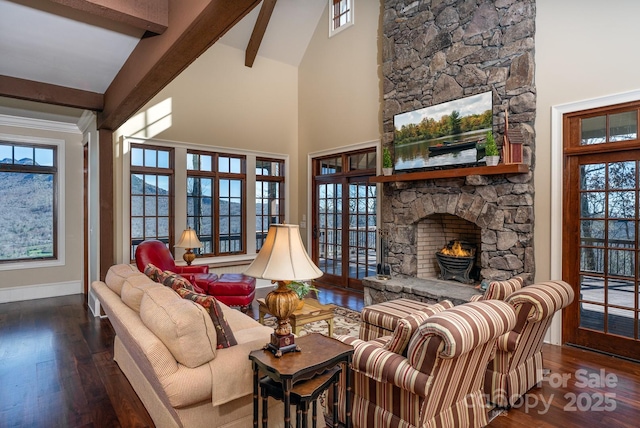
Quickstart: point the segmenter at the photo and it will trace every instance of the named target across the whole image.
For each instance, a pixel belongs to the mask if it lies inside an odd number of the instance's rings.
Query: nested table
[[[328,337],[318,333],[313,333],[296,338],[296,344],[301,348],[301,352],[286,353],[280,357],[275,357],[272,352],[263,349],[253,351],[248,355],[252,363],[254,375],[254,424],[254,428],[258,428],[260,387],[260,372],[274,381],[274,385],[280,388],[281,396],[284,403],[284,416],[285,428],[289,428],[291,419],[290,410],[292,388],[297,383],[321,377],[333,368],[343,363],[346,376],[346,426],[350,427],[351,419],[350,386],[350,366],[354,350],[352,346],[343,343],[336,339]],[[328,388],[329,382],[318,382],[317,388]],[[309,395],[316,395],[319,390],[305,393]],[[266,428],[266,417],[262,424]],[[271,386],[272,393],[275,386]]]
[[[293,333],[298,336],[303,325],[317,321],[326,321],[328,325],[328,336],[333,337],[333,320],[335,305],[330,304],[326,305],[322,304],[315,299],[309,298],[305,298],[303,307],[293,312],[293,313],[289,318]],[[259,322],[263,323],[265,314],[270,314],[263,299],[258,299],[259,307]]]

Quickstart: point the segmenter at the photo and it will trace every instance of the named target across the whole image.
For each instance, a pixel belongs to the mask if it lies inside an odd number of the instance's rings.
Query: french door
[[[565,191],[563,223],[563,275],[566,281],[574,285],[575,299],[564,315],[563,331],[566,342],[629,358],[640,359],[639,313],[640,213],[640,144],[637,131],[639,106],[627,105],[613,109],[593,111],[565,118]]]
[[[368,178],[375,175],[376,158],[374,149],[341,154],[313,160],[314,173],[313,182],[312,258],[325,275],[318,281],[353,289],[362,289],[362,278],[376,274],[377,254],[376,250],[377,222],[377,185],[368,183]]]

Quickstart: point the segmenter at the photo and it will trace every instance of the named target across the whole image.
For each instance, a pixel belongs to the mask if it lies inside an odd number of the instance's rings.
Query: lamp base
[[[271,351],[275,357],[279,358],[284,354],[290,352],[300,352],[301,348],[294,343],[295,336],[291,333],[281,336],[271,333],[271,341],[265,345],[263,349]]]
[[[188,248],[187,248],[185,253],[183,255],[183,259],[187,264],[189,267],[193,261],[194,261],[196,257],[195,253],[192,252],[192,249]]]

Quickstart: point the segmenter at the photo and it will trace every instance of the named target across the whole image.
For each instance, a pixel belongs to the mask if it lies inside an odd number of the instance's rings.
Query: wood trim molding
[[[115,262],[114,210],[114,192],[113,171],[114,167],[113,162],[113,132],[101,129],[98,136],[99,168],[99,204],[100,228],[99,232],[100,238],[100,279],[103,281],[108,270]]]

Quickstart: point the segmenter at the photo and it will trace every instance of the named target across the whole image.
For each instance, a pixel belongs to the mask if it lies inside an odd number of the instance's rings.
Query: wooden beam
[[[189,0],[169,0],[170,15],[168,29],[164,34],[154,37],[143,38],[132,53],[105,93],[105,103],[103,111],[98,115],[98,128],[115,130],[130,118],[154,96],[249,12],[260,3],[260,0]]]
[[[113,165],[114,161],[113,136],[113,132],[106,130],[99,130],[98,135],[99,181],[99,207],[100,223],[99,227],[100,247],[100,278],[104,281],[107,272],[110,267],[115,264],[115,244],[114,221],[114,182],[113,178],[114,170]],[[128,254],[124,256],[124,260],[128,260]]]
[[[128,0],[48,0],[56,3],[91,14],[114,21],[119,22],[157,34],[161,34],[166,31],[168,24],[168,6],[169,0],[138,0],[134,1]]]
[[[20,99],[89,110],[96,111],[102,110],[104,103],[104,98],[102,94],[71,88],[39,82],[7,76],[0,76],[0,96]]]
[[[245,58],[245,66],[252,67],[256,57],[274,8],[277,0],[264,0],[247,47]]]

